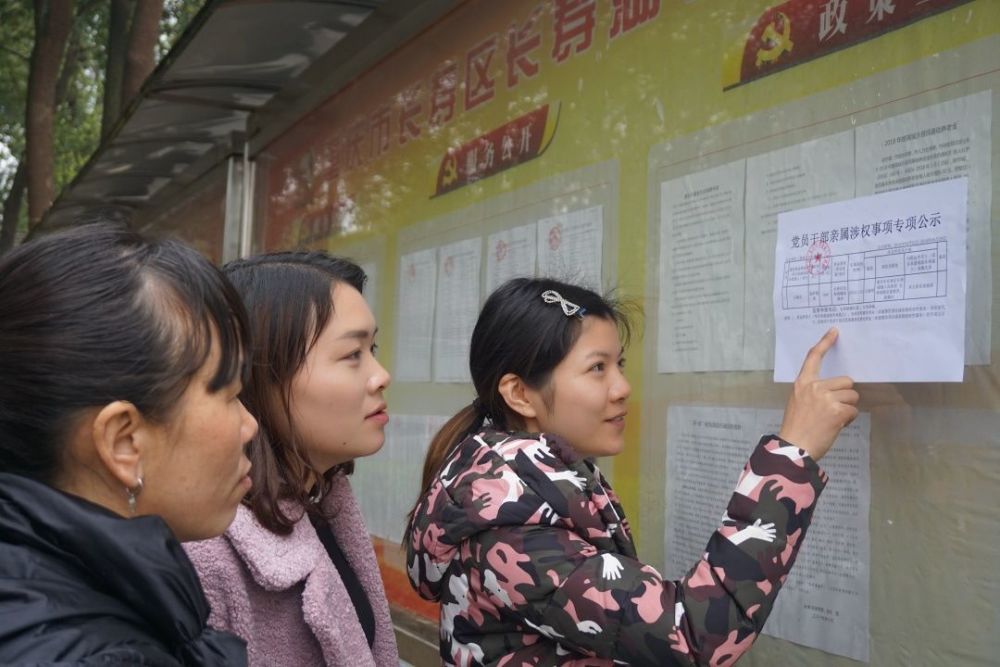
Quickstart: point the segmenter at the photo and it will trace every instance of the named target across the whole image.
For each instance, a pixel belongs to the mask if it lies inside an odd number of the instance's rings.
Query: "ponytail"
[[[421,500],[430,488],[436,475],[447,457],[462,440],[471,433],[482,427],[487,414],[478,398],[473,403],[463,408],[446,422],[438,431],[432,440],[424,463],[421,482],[421,490],[415,504],[408,514],[406,536],[410,534],[416,509]]]
[[[434,477],[448,455],[468,434],[482,426],[485,416],[478,407],[478,399],[461,410],[447,421],[438,431],[432,439],[424,464],[421,482],[421,496],[428,491],[431,485]]]

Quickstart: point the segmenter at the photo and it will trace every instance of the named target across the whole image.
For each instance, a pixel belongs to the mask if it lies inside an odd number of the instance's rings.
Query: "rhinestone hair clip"
[[[564,314],[568,317],[576,316],[582,319],[587,310],[578,305],[563,298],[561,294],[554,290],[547,290],[540,295],[543,301],[548,304],[559,304]]]

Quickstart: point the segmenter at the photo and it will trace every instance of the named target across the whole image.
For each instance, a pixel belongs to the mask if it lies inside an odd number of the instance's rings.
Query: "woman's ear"
[[[124,487],[131,488],[138,485],[143,474],[142,467],[142,456],[148,444],[150,426],[133,404],[126,401],[113,401],[99,410],[92,423],[91,434],[94,448],[97,456],[108,472]]]
[[[532,431],[538,431],[537,420],[539,410],[542,403],[538,392],[527,386],[520,377],[512,373],[507,373],[500,380],[498,384],[498,390],[509,408],[524,419],[527,430]]]

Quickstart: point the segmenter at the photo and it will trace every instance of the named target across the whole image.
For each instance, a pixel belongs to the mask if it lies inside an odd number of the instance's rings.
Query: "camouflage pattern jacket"
[[[412,585],[426,599],[440,601],[441,658],[446,665],[550,666],[555,665],[732,665],[754,642],[795,559],[826,476],[805,452],[770,435],[763,438],[751,454],[720,526],[710,538],[702,557],[681,581],[669,581],[639,560],[619,500],[591,461],[578,457],[566,443],[546,434],[511,434],[485,430],[468,437],[452,453],[417,507],[407,545],[407,564]]]

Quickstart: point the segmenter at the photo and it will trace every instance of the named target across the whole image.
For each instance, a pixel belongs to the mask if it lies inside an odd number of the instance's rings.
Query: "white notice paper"
[[[857,128],[857,149],[856,194],[860,196],[964,177],[968,178],[968,272],[965,363],[969,365],[986,365],[990,363],[992,288],[991,267],[991,210],[992,188],[991,159],[991,91],[984,91],[903,114]]]
[[[743,362],[743,263],[745,159],[661,183],[658,333],[658,371],[662,373],[740,369]]]
[[[851,130],[748,158],[746,196],[746,242],[744,370],[773,369],[774,336],[773,291],[775,241],[777,233],[777,215],[783,212],[852,198],[854,194],[854,134]]]
[[[774,381],[793,382],[810,347],[833,325],[841,331],[838,342],[824,358],[822,376],[850,375],[857,382],[962,381],[964,372],[966,260],[966,179],[956,179],[780,214],[776,253],[774,300],[776,336]]]
[[[481,238],[475,238],[454,243],[438,248],[438,276],[434,338],[434,382],[470,382],[469,367],[469,354],[471,337],[479,311],[481,250]]]
[[[535,224],[528,224],[494,233],[488,237],[487,248],[487,274],[486,295],[491,294],[498,287],[514,277],[531,277],[535,275],[537,249]]]
[[[820,464],[830,479],[818,502],[813,519],[795,563],[764,628],[765,634],[865,662],[869,660],[870,496],[870,414],[862,413],[840,436]],[[698,561],[711,535],[718,526],[742,469],[761,435],[778,431],[782,417],[780,410],[720,407],[671,406],[668,410],[667,432],[665,577],[679,580]]]
[[[403,255],[400,260],[399,277],[399,316],[396,324],[397,336],[394,379],[403,382],[431,381],[431,356],[437,272],[436,249],[432,248]]]
[[[537,224],[537,248],[539,275],[578,284],[602,292],[603,207],[600,205],[540,220]]]
[[[378,281],[377,266],[375,262],[365,262],[360,265],[366,276],[366,281],[364,285],[363,295],[365,299],[377,320],[378,316],[377,304],[378,302]]]

